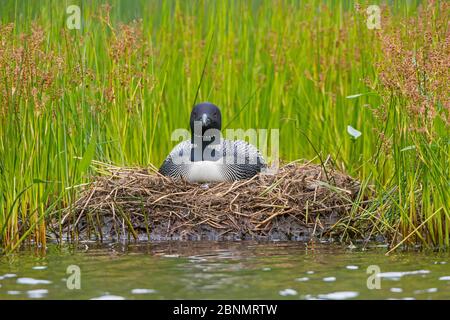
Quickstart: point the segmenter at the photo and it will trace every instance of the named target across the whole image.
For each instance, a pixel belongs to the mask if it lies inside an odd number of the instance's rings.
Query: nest
[[[306,240],[312,237],[323,237],[329,235],[340,220],[348,214],[359,191],[359,182],[350,177],[330,169],[325,170],[320,166],[312,164],[294,162],[281,167],[277,174],[273,175],[260,174],[249,180],[204,184],[194,184],[183,181],[175,181],[158,174],[155,169],[121,168],[102,164],[101,175],[96,177],[83,191],[81,196],[65,213],[63,220],[64,233],[69,239],[88,240],[140,239],[149,240],[191,240],[195,239],[224,240],[254,239],[283,240]]]

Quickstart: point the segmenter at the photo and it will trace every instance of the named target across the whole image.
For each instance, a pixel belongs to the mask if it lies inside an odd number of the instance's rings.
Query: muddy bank
[[[303,241],[312,238],[327,238],[339,236],[342,230],[341,224],[346,223],[346,230],[353,219],[348,219],[352,204],[359,192],[359,183],[355,179],[331,169],[324,170],[321,166],[310,164],[292,163],[283,166],[276,175],[259,175],[249,180],[230,183],[191,184],[181,181],[173,181],[156,173],[153,169],[127,168],[104,166],[102,175],[98,176],[86,187],[81,196],[72,207],[66,209],[63,220],[63,233],[54,232],[54,236],[74,240],[117,240],[121,239],[160,240],[298,240]]]

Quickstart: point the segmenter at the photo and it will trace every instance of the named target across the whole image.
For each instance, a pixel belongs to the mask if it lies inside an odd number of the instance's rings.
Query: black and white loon
[[[190,182],[208,182],[231,181],[251,178],[263,170],[266,166],[265,161],[256,147],[242,140],[226,140],[221,138],[221,113],[218,107],[211,103],[206,102],[195,105],[191,113],[190,117],[191,139],[181,142],[172,150],[163,163],[159,170],[162,175],[177,179],[183,179]]]

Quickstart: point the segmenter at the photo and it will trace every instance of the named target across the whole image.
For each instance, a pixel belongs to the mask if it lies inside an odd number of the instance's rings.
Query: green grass
[[[377,199],[363,214],[377,231],[395,233],[394,244],[407,237],[407,241],[442,247],[450,245],[449,125],[439,120],[427,121],[429,132],[411,131],[407,97],[383,85],[378,64],[384,59],[378,32],[367,28],[364,10],[370,3],[361,3],[361,14],[347,1],[123,1],[111,1],[110,15],[102,5],[105,1],[78,1],[82,12],[82,30],[66,29],[66,7],[77,1],[12,1],[0,3],[1,40],[0,57],[0,241],[3,248],[14,249],[24,240],[45,244],[46,223],[61,220],[61,210],[76,199],[81,184],[88,180],[93,159],[118,165],[159,165],[177,141],[170,142],[173,129],[187,128],[190,109],[195,102],[210,101],[221,107],[225,123],[232,120],[228,128],[247,128],[280,129],[280,158],[287,160],[330,156],[339,169],[357,177],[376,191]],[[419,18],[418,1],[402,1],[383,7],[382,29],[386,21],[405,34],[405,18]],[[348,124],[363,133],[356,141],[347,132]],[[437,34],[448,28],[448,24],[432,26]],[[384,119],[376,113],[384,109]]]

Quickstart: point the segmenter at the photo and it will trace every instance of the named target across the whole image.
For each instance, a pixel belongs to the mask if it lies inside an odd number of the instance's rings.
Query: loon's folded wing
[[[225,158],[224,174],[225,174],[228,180],[237,180],[250,178],[262,171],[262,169],[266,167],[265,161],[261,154],[256,147],[244,141],[240,140],[235,141],[229,140],[223,140],[223,154]]]
[[[187,166],[189,162],[191,150],[191,140],[187,140],[182,142],[175,146],[164,161],[159,170],[162,175],[170,177],[175,179],[179,179],[185,177],[187,173]]]

